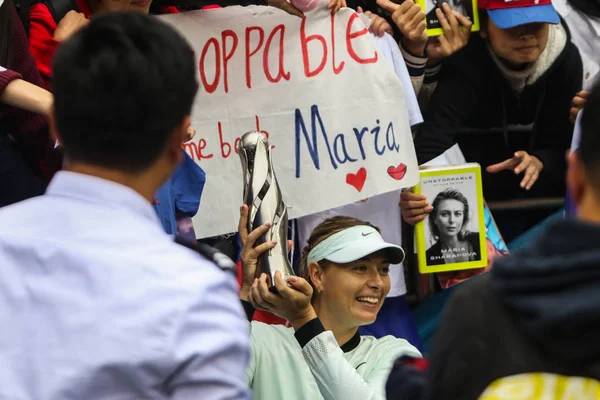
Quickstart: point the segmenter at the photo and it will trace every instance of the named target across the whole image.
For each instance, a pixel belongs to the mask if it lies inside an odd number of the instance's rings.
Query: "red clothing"
[[[35,59],[35,63],[39,71],[46,89],[50,89],[51,67],[51,62],[59,42],[55,40],[53,36],[57,26],[49,10],[46,5],[42,3],[38,3],[30,8],[30,30],[29,45],[31,53]]]
[[[86,18],[90,18],[92,14],[91,9],[90,9],[86,0],[76,0],[77,5],[80,11],[84,14]],[[161,14],[174,14],[179,13],[179,11],[176,7],[172,6],[161,7]]]
[[[56,171],[60,169],[62,164],[62,157],[59,151],[54,150],[54,142],[49,135],[48,123],[45,117],[31,112],[0,104],[0,118],[5,128],[19,143],[24,156],[32,164],[39,167],[42,175],[48,181]],[[12,71],[7,70],[0,73],[0,95],[12,80],[20,78],[39,86],[43,86],[42,80],[38,71],[34,60],[28,49],[27,37],[19,19],[16,9],[12,6],[14,23],[13,42],[13,58],[11,67]]]
[[[57,25],[50,11],[46,5],[42,3],[38,3],[30,8],[30,32],[29,45],[31,53],[35,59],[35,63],[43,79],[44,86],[49,90],[51,86],[51,68],[52,60],[59,42],[53,38]],[[92,13],[85,0],[77,0],[77,5],[80,11],[89,19]],[[169,6],[162,8],[162,13],[167,14],[180,13],[176,7]]]

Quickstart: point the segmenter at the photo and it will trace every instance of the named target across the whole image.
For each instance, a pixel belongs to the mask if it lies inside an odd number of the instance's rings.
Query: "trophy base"
[[[268,281],[269,287],[269,291],[275,294],[279,294],[278,290],[274,284],[274,274],[270,277]],[[293,287],[289,282],[288,284],[288,279],[291,274],[287,273],[282,273],[284,281],[288,287]]]

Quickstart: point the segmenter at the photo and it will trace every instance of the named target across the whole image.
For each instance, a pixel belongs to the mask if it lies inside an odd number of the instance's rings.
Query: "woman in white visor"
[[[287,284],[278,272],[274,277],[278,294],[269,291],[267,276],[255,277],[258,256],[276,245],[270,241],[255,247],[256,240],[268,230],[268,226],[257,227],[252,233],[247,233],[248,208],[242,206],[239,231],[243,246],[242,253],[243,280],[240,295],[250,321],[255,308],[266,310],[286,319],[291,327],[270,325],[255,321],[251,323],[251,357],[248,369],[248,381],[256,400],[355,399],[360,400],[385,399],[385,385],[394,361],[402,355],[421,357],[419,351],[403,339],[387,336],[380,339],[359,335],[357,327],[374,322],[386,296],[390,289],[389,265],[401,263],[405,255],[402,247],[384,242],[377,228],[368,223],[349,217],[336,217],[325,220],[314,229],[302,254],[300,277],[288,277]]]

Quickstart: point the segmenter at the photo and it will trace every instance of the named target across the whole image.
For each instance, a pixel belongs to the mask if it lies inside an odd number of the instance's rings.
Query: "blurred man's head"
[[[181,144],[189,125],[192,106],[197,89],[193,51],[184,39],[169,26],[155,18],[133,13],[112,13],[96,17],[89,24],[60,46],[53,61],[53,84],[55,99],[52,125],[64,148],[67,169],[82,165],[87,169],[102,170],[131,175],[147,175],[163,181],[170,175],[182,158]]]
[[[595,85],[586,103],[581,120],[581,141],[578,150],[569,154],[569,168],[567,177],[569,188],[578,209],[577,215],[581,219],[600,222],[600,82]]]

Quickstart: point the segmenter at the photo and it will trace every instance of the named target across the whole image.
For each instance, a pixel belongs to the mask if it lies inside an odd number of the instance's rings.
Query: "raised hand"
[[[85,18],[84,14],[71,10],[64,16],[58,24],[53,36],[58,42],[62,42],[66,40],[72,36],[76,32],[84,26],[90,21]]]
[[[428,65],[432,66],[438,64],[444,59],[450,56],[465,47],[470,37],[472,22],[466,17],[452,10],[448,3],[443,3],[443,12],[440,8],[436,9],[436,14],[444,33],[436,38],[432,38],[427,46],[428,58]]]
[[[359,6],[357,10],[359,13],[363,13],[372,21],[369,27],[369,31],[375,35],[379,37],[383,36],[386,32],[393,36],[393,30],[391,26],[386,19],[380,16],[369,11],[365,11]]]
[[[423,55],[427,41],[425,14],[421,7],[412,0],[406,0],[400,4],[396,4],[389,0],[377,0],[377,4],[386,10],[392,13],[392,19],[402,34],[402,46],[407,50],[417,56]]]
[[[587,100],[588,95],[589,97],[589,92],[585,91],[579,91],[575,96],[572,101],[572,103],[570,111],[570,118],[573,124],[574,123],[576,122],[577,116],[579,112],[584,106]]]
[[[536,157],[531,155],[524,151],[517,151],[512,158],[506,160],[500,163],[488,166],[486,170],[491,173],[496,173],[505,170],[511,170],[517,175],[524,173],[524,176],[520,184],[521,188],[529,190],[537,180],[541,171],[545,165]]]

